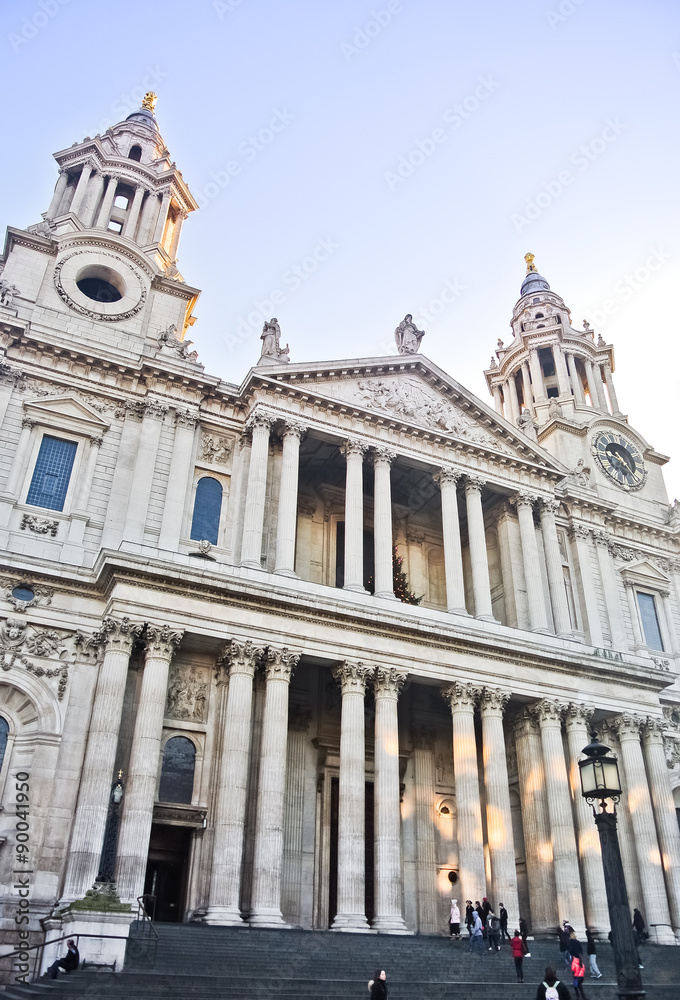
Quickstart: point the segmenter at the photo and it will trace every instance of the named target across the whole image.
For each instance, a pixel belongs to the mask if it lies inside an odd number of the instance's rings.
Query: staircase
[[[525,984],[516,984],[514,965],[507,942],[500,953],[468,954],[466,941],[452,942],[442,937],[411,937],[284,930],[224,928],[193,925],[155,924],[159,940],[146,936],[140,925],[132,924],[124,973],[84,971],[61,977],[56,981],[41,980],[28,986],[9,986],[3,995],[11,1000],[74,1000],[86,997],[102,1000],[198,1000],[354,1000],[368,997],[367,982],[377,967],[386,969],[390,1000],[533,1000],[547,964],[552,964],[571,983],[555,942],[531,942],[531,958],[525,960]],[[643,979],[650,1000],[677,1000],[680,996],[680,948],[647,946],[642,949]],[[584,987],[588,1000],[617,1000],[611,949],[602,943],[597,960],[604,977],[597,981],[587,977]]]

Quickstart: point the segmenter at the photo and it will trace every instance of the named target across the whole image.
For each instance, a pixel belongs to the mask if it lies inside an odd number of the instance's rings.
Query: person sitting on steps
[[[73,939],[68,939],[67,944],[67,954],[62,958],[56,960],[46,971],[44,975],[56,980],[59,970],[67,974],[77,969],[79,964],[79,952]]]

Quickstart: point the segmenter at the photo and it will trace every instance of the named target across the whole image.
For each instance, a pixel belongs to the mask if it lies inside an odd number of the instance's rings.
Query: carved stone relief
[[[177,720],[185,720],[200,723],[204,723],[206,719],[206,713],[208,690],[208,684],[205,671],[190,664],[182,664],[175,662],[171,665],[165,712],[166,717]]]

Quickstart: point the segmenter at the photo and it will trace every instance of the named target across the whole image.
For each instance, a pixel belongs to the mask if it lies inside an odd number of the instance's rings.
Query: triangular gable
[[[647,560],[642,560],[629,564],[622,569],[621,574],[624,579],[638,584],[660,589],[667,589],[670,583],[669,578],[654,565]]]
[[[82,433],[102,433],[109,428],[110,423],[102,418],[100,414],[89,404],[70,394],[58,396],[42,397],[24,402],[24,409],[29,417],[43,423]]]

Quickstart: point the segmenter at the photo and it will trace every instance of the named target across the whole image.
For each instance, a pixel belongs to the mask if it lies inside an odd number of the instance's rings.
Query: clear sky
[[[56,172],[51,153],[103,130],[135,109],[147,88],[159,94],[156,113],[164,139],[203,209],[187,220],[178,261],[187,281],[203,289],[191,335],[208,370],[238,384],[259,355],[262,316],[277,314],[294,362],[394,354],[393,328],[410,311],[426,332],[421,351],[487,402],[491,402],[482,375],[499,336],[508,341],[510,316],[524,272],[523,253],[533,250],[539,269],[572,310],[576,326],[585,317],[615,346],[617,391],[623,411],[654,448],[677,457],[666,469],[670,496],[680,496],[678,350],[679,202],[680,5],[674,0],[483,0],[474,4],[439,0],[124,0],[5,0],[0,9],[0,41],[5,82],[0,209],[1,223],[22,226],[38,221],[48,206]]]

